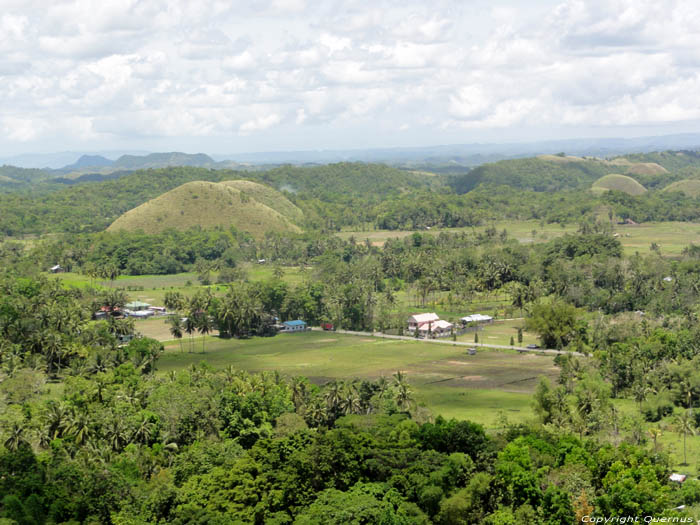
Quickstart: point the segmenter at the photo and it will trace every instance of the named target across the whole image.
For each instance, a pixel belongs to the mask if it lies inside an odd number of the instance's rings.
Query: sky
[[[593,0],[548,1],[280,0],[216,1],[136,0],[0,0],[0,155],[62,151],[130,150],[229,153],[256,151],[346,149],[486,142],[511,142],[580,137],[626,137],[700,131],[700,3],[695,1]]]

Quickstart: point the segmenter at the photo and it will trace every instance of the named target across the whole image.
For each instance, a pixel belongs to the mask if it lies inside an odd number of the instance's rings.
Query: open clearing
[[[650,222],[636,225],[614,225],[614,232],[618,233],[625,252],[630,255],[636,252],[647,253],[653,241],[660,246],[662,255],[669,256],[678,256],[686,246],[692,243],[700,244],[700,223],[680,222]],[[572,224],[562,227],[557,224],[548,224],[542,225],[537,221],[499,221],[487,225],[494,226],[498,231],[507,230],[509,236],[523,243],[544,242],[577,230],[578,224]],[[375,230],[371,231],[342,231],[337,235],[348,240],[352,235],[359,243],[368,239],[376,246],[382,246],[387,239],[402,238],[411,235],[415,231],[399,230]],[[422,230],[418,233],[434,235],[444,232],[458,233],[463,232],[482,232],[487,226],[478,227],[452,228]]]
[[[398,370],[405,371],[419,404],[425,404],[435,415],[471,419],[494,429],[504,413],[510,421],[521,421],[532,417],[531,396],[539,376],[544,375],[554,380],[558,374],[552,357],[535,355],[524,356],[508,351],[480,351],[474,356],[468,356],[464,348],[420,342],[373,339],[336,334],[331,339],[326,332],[308,332],[297,334],[283,334],[270,338],[255,338],[246,340],[206,338],[206,353],[201,353],[201,337],[195,337],[195,353],[182,352],[177,341],[169,341],[158,366],[160,374],[204,361],[216,369],[230,365],[238,369],[253,371],[277,370],[288,376],[304,375],[318,385],[334,379],[368,378],[375,379],[383,375],[389,377]]]

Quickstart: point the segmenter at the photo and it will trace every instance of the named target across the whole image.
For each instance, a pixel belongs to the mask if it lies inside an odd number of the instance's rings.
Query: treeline
[[[201,273],[234,268],[240,263],[263,259],[276,264],[297,264],[307,262],[331,249],[338,248],[348,243],[333,235],[316,233],[290,233],[268,232],[264,239],[256,241],[249,235],[231,228],[219,228],[207,230],[196,228],[184,231],[169,230],[158,234],[125,231],[90,234],[70,234],[46,239],[28,251],[27,258],[40,268],[44,270],[58,263],[66,270],[102,277],[106,268],[112,268],[120,275],[174,274],[193,270]],[[0,246],[0,255],[3,248],[7,251],[22,251],[21,246],[8,243]]]
[[[123,213],[184,183],[198,180],[214,182],[236,179],[247,179],[268,184],[282,191],[288,192],[291,199],[308,214],[312,227],[339,227],[344,224],[354,224],[359,214],[350,210],[361,210],[386,198],[416,188],[424,188],[433,183],[432,178],[401,171],[381,165],[344,163],[310,168],[285,167],[265,172],[248,172],[187,167],[140,170],[115,180],[79,184],[47,193],[37,190],[38,195],[23,193],[0,194],[0,206],[3,210],[0,220],[0,233],[11,235],[64,232],[94,232],[103,230]],[[53,184],[52,188],[62,186]]]

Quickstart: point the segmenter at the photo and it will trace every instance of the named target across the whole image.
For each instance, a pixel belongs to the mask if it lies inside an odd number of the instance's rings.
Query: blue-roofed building
[[[290,332],[305,331],[307,328],[307,322],[300,320],[293,320],[291,321],[286,321],[282,323],[283,327],[282,332]]]

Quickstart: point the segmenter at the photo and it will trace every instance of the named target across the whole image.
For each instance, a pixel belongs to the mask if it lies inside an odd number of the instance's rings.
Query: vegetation
[[[286,217],[274,209],[256,200],[249,194],[229,185],[198,181],[186,183],[125,213],[109,226],[108,231],[143,231],[147,233],[160,233],[168,229],[183,230],[198,227],[205,229],[217,226],[232,226],[236,229],[250,233],[254,238],[262,239],[267,231],[286,232],[300,232],[299,228],[291,223]],[[285,198],[278,194],[277,198],[282,206]],[[291,208],[291,203],[287,203],[287,208]]]
[[[0,251],[0,474],[0,519],[7,523],[393,523],[572,524],[590,518],[631,516],[688,519],[700,508],[697,456],[700,395],[700,327],[700,248],[691,243],[669,255],[652,236],[635,238],[635,250],[624,250],[625,232],[617,222],[698,218],[700,207],[694,197],[662,189],[695,168],[694,157],[682,153],[678,160],[659,156],[597,160],[559,156],[494,163],[450,179],[371,165],[352,164],[249,172],[235,187],[220,183],[242,174],[194,168],[170,168],[59,189],[39,181],[37,194],[19,191],[0,195],[4,233],[33,232],[46,237],[2,240]],[[403,335],[408,313],[434,311],[450,322],[477,311],[497,318],[486,328],[459,326],[444,343],[369,337],[366,332]],[[139,336],[141,322],[122,317],[125,304],[143,292],[158,298],[171,314],[162,318],[159,339]],[[101,231],[120,214],[160,200],[179,206],[144,223],[164,226],[140,231]],[[632,172],[650,190],[637,196],[613,189],[600,194],[584,191],[602,176]],[[517,344],[560,349],[556,356],[489,351],[466,352],[466,342]],[[328,331],[276,336],[275,324],[293,318],[359,332],[359,336]],[[336,233],[343,228],[421,229],[376,243]],[[225,195],[239,214],[219,224],[205,207]],[[254,229],[254,208],[281,222]],[[57,263],[74,273],[48,278],[44,270]],[[179,221],[179,210],[199,215],[197,228]],[[681,485],[668,480],[674,470],[692,475]],[[515,233],[508,228],[508,220],[530,220]],[[294,231],[302,212],[304,233]],[[86,205],[68,207],[69,196]],[[460,228],[436,233],[432,227]]]
[[[692,179],[684,179],[673,183],[663,188],[663,191],[668,192],[680,192],[686,195],[691,197],[696,198],[700,195],[700,180]]]
[[[625,175],[615,174],[610,174],[602,177],[593,183],[592,190],[596,192],[615,191],[619,191],[633,196],[640,195],[646,192],[646,189],[638,182],[631,177]]]

